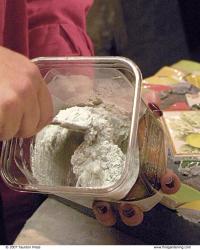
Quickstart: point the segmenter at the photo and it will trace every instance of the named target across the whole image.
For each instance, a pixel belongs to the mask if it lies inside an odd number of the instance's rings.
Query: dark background
[[[128,57],[137,63],[141,70],[144,77],[154,74],[157,70],[163,66],[172,64],[182,59],[200,60],[200,1],[198,0],[123,0],[95,0],[88,17],[88,32],[92,39],[95,46],[95,51],[96,55],[116,55]]]

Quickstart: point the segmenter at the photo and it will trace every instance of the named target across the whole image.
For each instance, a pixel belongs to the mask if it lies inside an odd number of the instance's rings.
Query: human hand
[[[2,47],[0,47],[0,140],[5,140],[14,137],[21,137],[26,138],[33,135],[43,127],[51,120],[53,113],[53,107],[50,95],[46,85],[36,65],[35,65],[27,58],[17,53]]]

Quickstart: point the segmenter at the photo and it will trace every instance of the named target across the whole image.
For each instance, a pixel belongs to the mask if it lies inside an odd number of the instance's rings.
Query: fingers
[[[36,93],[37,99],[38,100],[34,100],[35,106],[36,104],[35,108],[39,107],[39,119],[37,123],[37,126],[34,132],[35,133],[37,133],[39,131],[52,120],[53,116],[53,104],[52,99],[51,97],[45,81],[44,81],[40,72],[36,65],[32,65],[31,78],[32,82],[32,86],[31,85],[30,89],[33,88],[33,92]],[[29,111],[30,113],[30,109],[29,107]]]
[[[44,81],[42,80],[41,84],[41,88],[39,93],[38,94],[38,101],[40,109],[40,119],[37,127],[37,131],[39,131],[41,129],[51,121],[53,117],[53,105],[51,97],[46,85]]]
[[[24,107],[23,117],[22,115],[21,123],[19,125],[19,129],[17,133],[16,132],[15,137],[20,137],[27,138],[32,136],[36,133],[41,114],[40,115],[40,110],[39,103],[37,99],[37,96],[33,97],[32,95],[32,99],[28,101],[27,105],[28,106]]]
[[[33,97],[33,95],[30,101],[29,99],[29,105],[25,109],[24,115],[22,119],[22,121],[20,125],[20,129],[18,133],[17,134],[18,137],[21,137],[26,138],[32,136],[42,129],[48,123],[49,123],[52,118],[53,114],[53,107],[51,98],[48,90],[44,82],[42,80],[41,82],[41,86],[37,96]]]
[[[0,140],[5,140],[9,139],[15,135],[17,133],[21,123],[22,115],[20,111],[20,106],[18,100],[17,100],[15,95],[11,92],[9,93],[5,91],[4,94],[4,96],[0,95]]]
[[[8,84],[0,85],[0,140],[7,140],[13,137],[21,137],[26,138],[34,135],[52,119],[53,111],[53,107],[51,98],[49,92],[45,83],[39,75],[33,81],[30,79],[26,79],[19,83],[19,86],[15,85],[15,86]]]
[[[37,66],[34,64],[27,58],[19,54],[0,46],[0,121],[0,140],[9,139],[15,136],[26,137],[30,137],[47,124],[47,123],[52,117],[53,110],[51,98],[46,85]]]
[[[52,119],[52,115],[53,111],[51,97],[46,86],[42,83],[43,85],[37,95],[36,91],[31,88],[27,89],[27,94],[22,96],[19,93],[13,92],[13,90],[6,88],[1,92],[0,97],[0,140],[6,140],[10,139],[13,137],[21,137],[25,138],[33,136],[36,133],[43,127]]]
[[[93,211],[96,218],[100,223],[106,226],[113,226],[116,222],[116,217],[112,209],[110,204],[107,202],[99,201],[95,201],[93,204]]]

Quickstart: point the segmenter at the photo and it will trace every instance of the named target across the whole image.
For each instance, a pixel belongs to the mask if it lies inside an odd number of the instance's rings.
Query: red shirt
[[[86,15],[92,3],[92,0],[0,0],[0,45],[4,46],[23,54],[31,58],[42,56],[48,56],[93,55],[93,47],[91,42],[86,33]],[[43,196],[36,194],[21,193],[10,190],[1,180],[0,183],[0,195],[2,196],[7,240],[7,244],[11,244],[23,226],[26,221],[40,204],[44,200]]]
[[[83,55],[87,56],[93,54],[93,47],[91,41],[86,33],[86,15],[92,3],[92,0],[0,0],[0,44],[4,46],[28,56],[28,57],[32,58],[40,56],[55,56],[78,55]]]

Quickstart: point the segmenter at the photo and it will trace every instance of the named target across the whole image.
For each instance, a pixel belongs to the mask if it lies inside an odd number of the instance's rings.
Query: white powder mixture
[[[109,186],[117,182],[121,176],[123,169],[125,161],[125,157],[121,150],[118,146],[111,143],[107,141],[103,141],[103,142],[92,145],[89,146],[87,143],[84,143],[77,149],[72,157],[71,162],[73,167],[73,171],[78,179],[77,186],[88,187],[94,187]]]
[[[83,127],[81,128],[86,129],[90,126],[92,117],[91,114],[91,107],[87,107],[83,108],[84,107],[78,107],[77,106],[63,110],[60,110],[59,112],[53,120],[55,122],[57,122],[65,124],[65,123],[75,125],[73,126]]]
[[[52,184],[60,185],[72,183],[68,179],[73,177],[76,181],[73,185],[84,187],[107,187],[117,182],[121,178],[125,163],[125,156],[127,141],[129,133],[130,120],[128,116],[112,106],[101,105],[94,107],[74,107],[61,110],[53,120],[62,123],[68,123],[86,128],[85,134],[77,133],[68,130],[55,125],[51,125],[46,127],[38,134],[32,156],[32,162],[33,174],[40,184]],[[78,143],[77,138],[82,136],[82,139]]]
[[[32,170],[34,178],[38,181],[39,184],[46,185],[65,185],[66,179],[67,178],[66,167],[63,162],[67,160],[65,154],[63,154],[65,147],[65,143],[69,134],[68,130],[58,126],[50,125],[46,127],[37,135],[34,149],[32,153]],[[59,170],[58,167],[56,167],[59,166]]]

